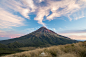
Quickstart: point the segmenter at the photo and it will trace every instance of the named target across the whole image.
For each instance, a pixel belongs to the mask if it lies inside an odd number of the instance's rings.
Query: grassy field
[[[71,44],[62,45],[49,47],[45,48],[38,48],[34,50],[27,51],[13,54],[4,56],[1,57],[42,57],[44,56],[39,56],[42,52],[46,52],[45,53],[47,56],[44,57],[86,57],[86,41],[84,42],[82,42]]]

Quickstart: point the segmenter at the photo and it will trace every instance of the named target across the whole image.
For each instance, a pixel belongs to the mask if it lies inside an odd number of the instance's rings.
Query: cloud
[[[15,27],[23,26],[24,24],[23,23],[24,19],[16,15],[14,15],[8,12],[1,8],[0,9],[0,28],[3,28],[1,29],[6,28],[10,28],[14,26]]]
[[[60,34],[71,38],[71,39],[80,40],[86,40],[86,30],[67,30],[69,31],[65,31],[58,34]]]
[[[70,30],[62,31],[59,33],[86,33],[86,29],[82,30]]]
[[[37,23],[44,25],[42,26],[46,26],[47,25],[43,22],[45,19],[48,20],[52,20],[56,18],[54,17],[59,17],[64,16],[68,17],[70,20],[74,20],[72,19],[77,20],[81,18],[85,17],[86,12],[85,14],[84,11],[86,10],[84,10],[86,7],[86,0],[1,0],[0,4],[1,6],[0,7],[1,7],[6,10],[12,13],[13,12],[11,11],[18,12],[25,18],[30,19],[30,18],[29,14],[32,13],[36,14],[36,17],[33,19],[39,22]],[[46,18],[44,18],[45,16]],[[51,12],[53,13],[50,13]]]
[[[0,30],[0,33],[4,31]]]
[[[67,36],[69,37],[76,40],[86,40],[86,36],[85,35],[81,36],[73,35],[69,35],[71,36]]]
[[[38,20],[38,24],[39,23],[43,25],[45,24],[42,22],[44,18],[45,15],[47,20],[52,20],[56,18],[54,17],[59,17],[64,16],[68,17],[70,20],[74,20],[73,19],[77,20],[86,16],[84,16],[84,13],[82,13],[83,11],[80,10],[86,8],[86,2],[83,1],[85,0],[81,1],[83,0],[63,0],[59,1],[51,0],[44,1],[46,0],[42,1],[48,4],[47,5],[42,7],[38,8],[39,12],[38,10],[37,15],[35,19],[36,20]],[[78,12],[81,12],[79,13],[78,14],[77,16],[77,11]],[[50,15],[50,10],[52,12]],[[41,9],[40,10],[40,8],[41,8]],[[74,17],[74,15],[75,15],[75,16]],[[72,16],[72,17],[71,18],[71,16]]]
[[[39,0],[39,3],[43,2],[45,0]]]
[[[85,2],[86,2],[86,0],[81,0]]]
[[[36,30],[37,29],[32,28],[28,28],[20,31],[12,30],[5,31],[1,30],[0,31],[0,37],[6,38],[4,37],[14,38],[22,36],[30,33]]]
[[[41,25],[46,26],[42,21],[43,21],[44,17],[44,16],[48,16],[49,15],[49,11],[47,9],[46,10],[44,6],[42,9],[42,7],[38,9],[37,16],[33,19],[36,20],[37,20],[39,24],[43,24]]]
[[[22,33],[24,32],[19,32],[14,30],[10,30],[6,31],[0,30],[0,37],[6,38],[4,37],[14,38],[19,37],[25,34]]]
[[[61,35],[66,36],[72,39],[79,40],[86,40],[86,33],[58,33]]]
[[[31,11],[26,13],[30,14],[28,13],[32,12],[36,12],[35,11],[37,7],[34,5],[34,1],[32,0],[21,0],[23,1],[19,0],[24,4],[21,6],[25,7]],[[23,9],[24,9],[24,8],[23,7]],[[24,11],[23,10],[23,12],[24,12]]]
[[[60,1],[56,1],[58,2],[54,1],[51,1],[49,2],[51,11],[54,12],[49,16],[46,18],[49,20],[55,19],[53,18],[55,17],[68,16],[71,21],[72,19],[71,20],[70,15],[73,15],[71,14],[79,10],[80,8],[80,6],[77,2],[76,4],[76,0],[64,0]]]
[[[4,6],[3,8],[7,10],[7,9],[15,10],[13,11],[18,12],[23,16],[28,19],[29,19],[29,14],[30,12],[34,12],[35,8],[36,8],[34,4],[33,5],[33,0],[17,0],[19,1],[13,0],[11,0],[7,1],[9,0],[5,0],[1,2],[2,3],[0,4]],[[6,3],[5,4],[5,2],[6,2]],[[2,7],[3,6],[1,6],[1,7]],[[10,10],[8,10],[8,11],[9,11]]]

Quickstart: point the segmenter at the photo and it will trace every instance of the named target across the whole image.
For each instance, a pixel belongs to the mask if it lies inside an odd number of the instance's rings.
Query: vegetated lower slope
[[[21,49],[15,48],[11,48],[13,47],[13,45],[10,49],[8,45],[0,44],[0,56],[8,54],[10,54],[19,52],[26,51]],[[17,43],[16,42],[16,44],[17,44]],[[15,44],[15,46],[16,46],[16,45]]]
[[[35,50],[22,52],[20,53],[13,54],[4,56],[1,57],[41,57],[39,56],[42,52],[46,53],[44,54],[48,56],[45,57],[86,57],[86,41],[84,42],[82,42],[70,44],[62,45],[49,47],[40,49],[40,48]]]
[[[76,43],[78,41],[74,40],[73,40],[67,37],[63,36],[60,35],[50,30],[45,27],[42,27],[37,30],[29,34],[22,36],[18,38],[12,39],[1,41],[0,42],[2,44],[8,45],[9,48],[13,48],[24,47],[32,46],[37,47],[41,47],[55,45],[60,45],[72,43]]]

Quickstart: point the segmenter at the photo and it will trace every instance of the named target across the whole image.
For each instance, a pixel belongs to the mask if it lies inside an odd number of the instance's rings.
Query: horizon
[[[0,40],[5,40],[14,38],[22,36],[30,33],[38,29],[43,26],[50,30],[51,30],[57,33],[58,34],[68,37],[75,40],[86,40],[86,0],[35,0],[37,1],[33,0],[0,0]]]

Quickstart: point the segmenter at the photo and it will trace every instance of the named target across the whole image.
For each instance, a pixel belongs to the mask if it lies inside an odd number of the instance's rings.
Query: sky
[[[34,31],[43,26],[47,27],[48,29],[52,30],[57,33],[61,35],[66,36],[72,39],[79,40],[86,40],[86,0],[0,0],[0,40],[5,40],[14,38],[18,38],[19,37],[30,33]]]

